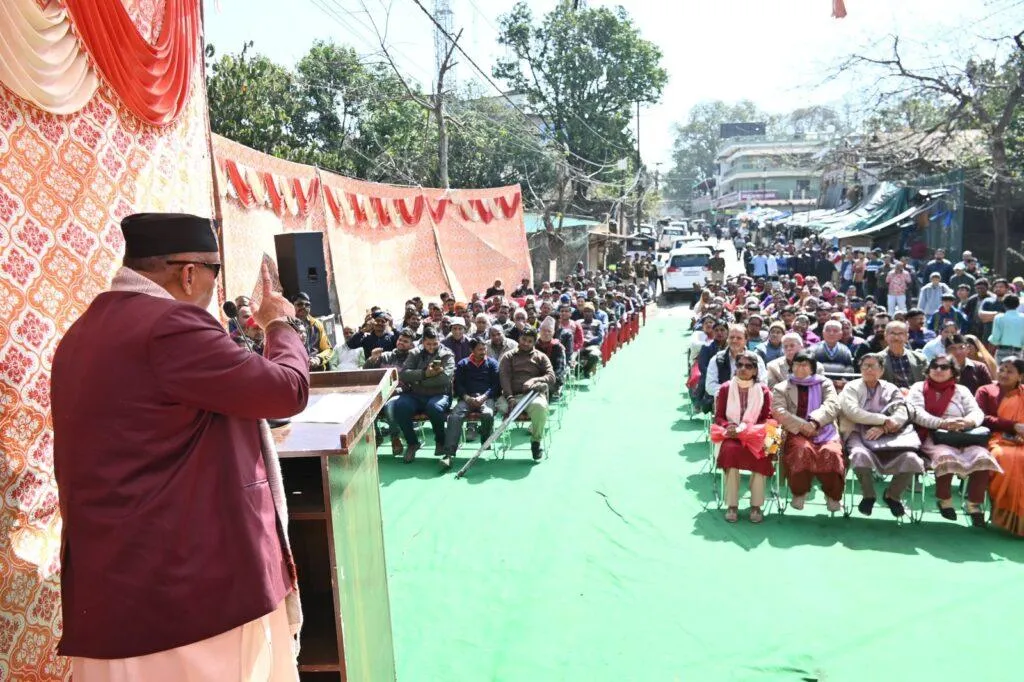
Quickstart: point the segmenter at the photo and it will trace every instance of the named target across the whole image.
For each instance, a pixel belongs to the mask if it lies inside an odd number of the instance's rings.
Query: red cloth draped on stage
[[[174,121],[185,105],[200,42],[200,0],[166,0],[160,32],[152,44],[139,31],[121,0],[64,0],[73,20],[75,30],[82,40],[101,75],[127,107],[146,123],[162,127]]]

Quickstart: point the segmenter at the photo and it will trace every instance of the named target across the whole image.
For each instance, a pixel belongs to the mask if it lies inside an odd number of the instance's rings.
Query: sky
[[[1024,3],[1020,0],[845,0],[848,16],[840,21],[831,17],[832,0],[589,0],[589,6],[623,6],[630,14],[643,37],[659,46],[670,80],[659,103],[642,108],[640,119],[641,152],[645,163],[670,165],[674,123],[685,121],[690,108],[701,101],[750,99],[768,113],[783,113],[809,104],[856,105],[859,82],[847,80],[824,82],[836,65],[852,51],[883,56],[888,36],[898,32],[909,63],[921,65],[944,61],[962,64],[965,54],[991,55],[995,45],[985,38],[1024,29]],[[287,66],[293,65],[317,38],[349,44],[368,55],[380,50],[373,23],[385,34],[385,41],[404,74],[421,83],[429,83],[434,69],[433,24],[412,0],[204,0],[207,42],[214,45],[219,53],[239,51],[246,40],[254,41],[254,49]],[[504,53],[497,41],[498,17],[512,7],[516,0],[451,0],[454,31],[463,30],[462,47],[489,76],[492,63]],[[476,79],[481,92],[498,93],[465,61],[455,73],[461,84]],[[538,18],[558,4],[556,0],[527,0]],[[435,0],[421,0],[432,11]]]

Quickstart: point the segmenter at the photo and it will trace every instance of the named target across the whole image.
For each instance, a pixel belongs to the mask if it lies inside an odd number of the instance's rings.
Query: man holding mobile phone
[[[421,445],[414,429],[413,418],[418,414],[425,413],[431,424],[436,446],[435,456],[443,456],[446,417],[451,404],[451,391],[455,368],[455,359],[451,350],[441,344],[436,331],[429,327],[424,330],[421,346],[411,351],[400,371],[399,378],[409,388],[393,403],[392,414],[395,422],[406,439],[405,463],[412,462]]]

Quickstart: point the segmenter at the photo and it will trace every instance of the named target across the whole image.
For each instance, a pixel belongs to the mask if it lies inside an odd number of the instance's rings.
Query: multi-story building
[[[820,162],[828,148],[828,140],[813,134],[804,134],[783,139],[769,139],[758,137],[744,137],[727,140],[716,158],[717,169],[713,194],[693,200],[692,211],[697,213],[714,209],[718,212],[733,213],[740,212],[753,205],[766,206],[795,211],[806,210],[817,205],[821,184]]]

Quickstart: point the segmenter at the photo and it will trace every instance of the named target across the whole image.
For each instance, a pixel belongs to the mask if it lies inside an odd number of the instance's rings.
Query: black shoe
[[[940,503],[937,501],[937,505],[939,509],[940,515],[945,519],[952,521],[957,521],[957,515],[955,509],[951,507],[942,507]]]
[[[973,527],[986,527],[986,522],[983,511],[979,511],[971,512],[969,514]]]
[[[905,507],[901,501],[891,498],[884,494],[883,501],[888,507],[893,516],[897,518],[904,516],[906,512]]]
[[[863,497],[858,504],[858,509],[864,516],[871,516],[876,500],[874,497]]]
[[[537,461],[541,459],[543,455],[541,443],[536,441],[532,441],[531,444],[532,456],[535,461]]]
[[[441,459],[440,462],[443,468],[447,469],[451,467],[454,455],[450,454],[444,454]]]

